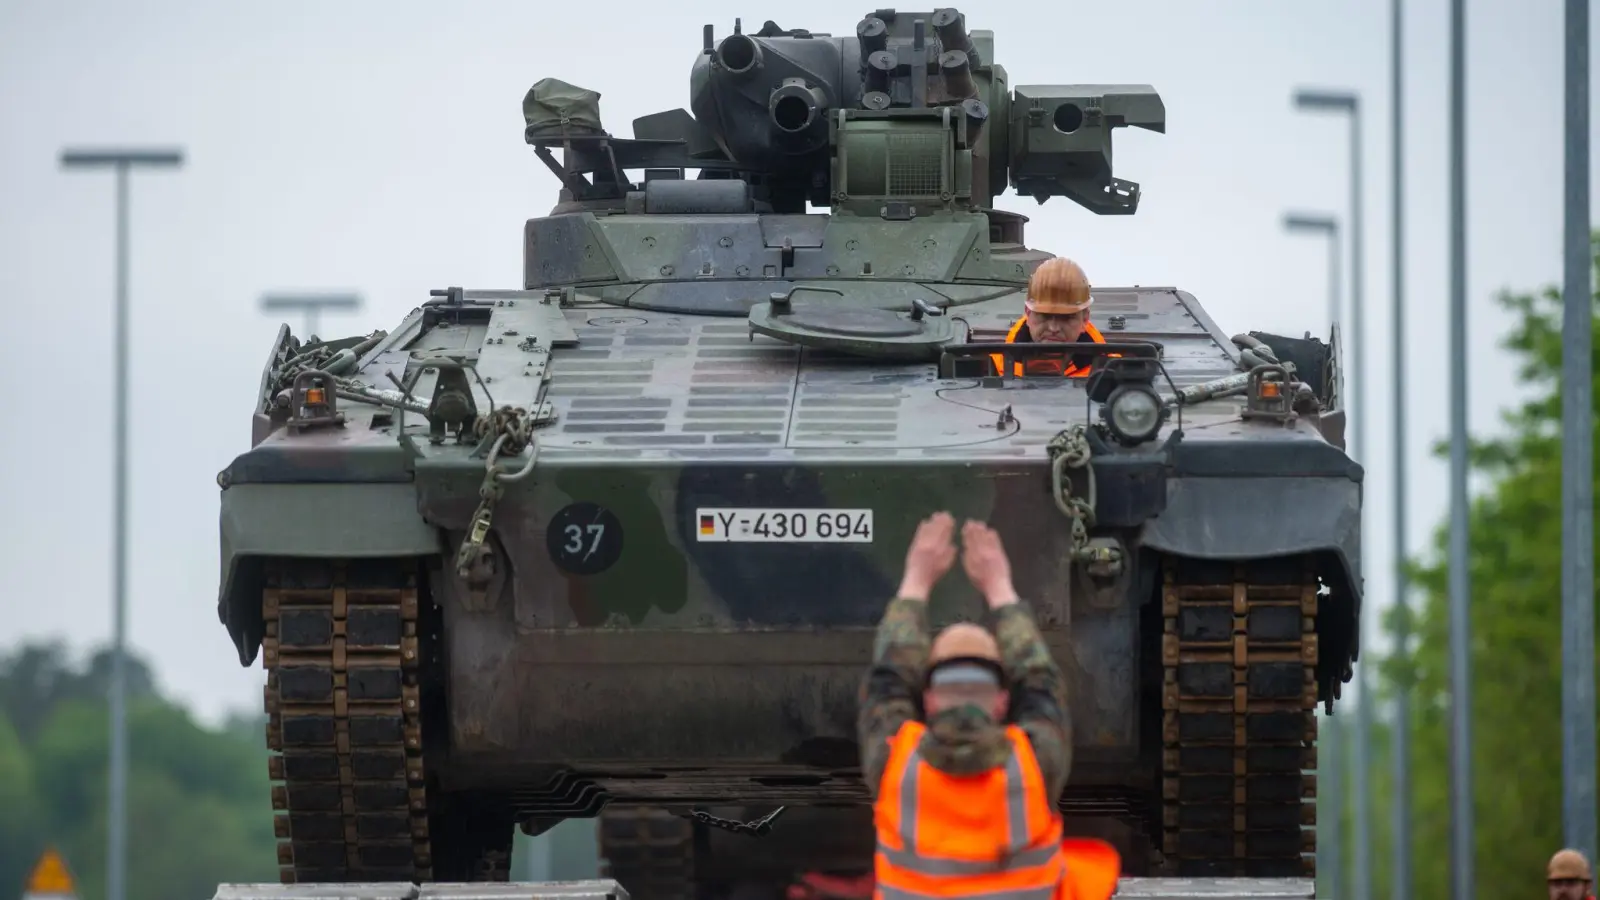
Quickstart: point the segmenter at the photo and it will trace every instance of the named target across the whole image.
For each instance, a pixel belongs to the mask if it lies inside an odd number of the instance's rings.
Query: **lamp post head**
[[[350,311],[359,310],[363,304],[363,297],[353,292],[328,292],[326,293],[273,293],[264,295],[259,299],[260,308],[264,311],[305,310],[343,310]]]
[[[306,339],[317,336],[317,329],[322,311],[336,310],[350,312],[361,310],[364,305],[364,297],[354,292],[298,292],[294,293],[269,293],[260,297],[259,304],[263,312],[298,310],[305,316]]]
[[[1307,88],[1295,89],[1293,96],[1293,103],[1297,109],[1308,111],[1342,112],[1354,115],[1359,109],[1359,97],[1355,92]]]
[[[136,148],[77,148],[62,150],[59,164],[65,169],[116,168],[120,167],[179,168],[185,164],[185,155],[183,149],[158,147]]]
[[[1306,232],[1324,234],[1331,236],[1338,233],[1338,221],[1333,217],[1328,215],[1305,213],[1286,213],[1283,219],[1283,226],[1285,230],[1294,233],[1302,233]]]

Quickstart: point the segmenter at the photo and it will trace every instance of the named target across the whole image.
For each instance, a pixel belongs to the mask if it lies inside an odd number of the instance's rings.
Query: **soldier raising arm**
[[[1059,797],[1071,767],[1071,736],[1063,675],[1044,644],[1029,609],[1020,602],[1013,587],[1009,563],[997,533],[982,523],[968,521],[963,528],[963,566],[970,581],[984,596],[989,609],[987,628],[969,623],[954,623],[929,642],[926,603],[932,587],[954,565],[953,517],[941,511],[920,524],[907,553],[904,576],[898,595],[891,601],[877,631],[872,666],[863,684],[858,726],[864,781],[876,797],[892,742],[906,721],[925,721],[929,728],[921,743],[927,764],[952,774],[973,773],[1003,765],[1011,750],[1003,728],[1008,720],[1019,726],[1028,738],[1050,798]],[[995,683],[986,683],[982,671],[992,671]]]

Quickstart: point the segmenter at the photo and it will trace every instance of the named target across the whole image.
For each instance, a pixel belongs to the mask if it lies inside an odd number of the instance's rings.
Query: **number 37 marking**
[[[605,534],[606,526],[602,523],[594,523],[581,526],[575,523],[566,525],[563,533],[567,539],[562,548],[565,555],[576,556],[581,553],[585,561],[598,550]],[[584,549],[587,542],[587,550]]]

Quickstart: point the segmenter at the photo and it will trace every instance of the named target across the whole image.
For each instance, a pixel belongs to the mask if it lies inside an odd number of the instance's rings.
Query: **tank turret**
[[[612,205],[643,189],[627,180],[626,169],[645,168],[646,179],[682,177],[682,169],[700,168],[700,178],[737,178],[750,184],[752,200],[777,213],[805,213],[807,205],[830,208],[834,214],[895,217],[958,209],[988,209],[1007,185],[1039,202],[1063,196],[1098,214],[1134,214],[1140,186],[1112,174],[1112,131],[1125,125],[1165,132],[1164,104],[1149,85],[1010,85],[1004,67],[996,63],[993,32],[968,29],[964,14],[948,7],[928,13],[879,10],[862,18],[851,37],[783,29],[771,21],[749,34],[736,19],[733,32],[719,41],[708,24],[690,74],[690,112],[679,108],[634,120],[634,140],[614,138],[594,127],[554,128],[560,123],[598,123],[598,94],[558,82],[542,82],[529,94],[527,139],[565,183],[564,201]],[[555,99],[555,104],[531,102],[542,84]],[[558,165],[548,149],[559,144],[567,154]],[[592,173],[594,183],[573,182]]]

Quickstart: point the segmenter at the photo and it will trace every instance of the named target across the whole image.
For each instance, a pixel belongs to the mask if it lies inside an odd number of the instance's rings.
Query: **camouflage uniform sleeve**
[[[877,630],[872,665],[861,685],[857,728],[862,760],[862,778],[875,799],[888,756],[890,742],[904,722],[918,717],[920,691],[930,644],[925,601],[900,597],[891,601]]]
[[[1024,603],[1019,602],[990,611],[988,624],[996,636],[1011,689],[1011,718],[1029,737],[1047,786],[1053,796],[1059,797],[1067,782],[1072,760],[1072,735],[1064,675],[1050,653],[1040,634],[1031,611]]]

